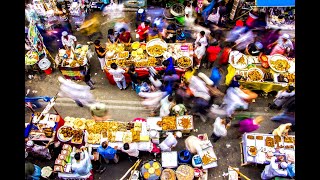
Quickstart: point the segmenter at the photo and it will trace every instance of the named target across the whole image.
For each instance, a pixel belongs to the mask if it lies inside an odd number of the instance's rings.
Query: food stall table
[[[227,69],[227,73],[225,83],[228,85],[236,74],[242,75],[244,77],[244,81],[243,79],[239,81],[241,85],[245,88],[252,90],[261,90],[266,93],[274,91],[279,91],[285,89],[289,83],[295,83],[294,67],[295,65],[294,58],[287,58],[283,56],[279,55],[269,56],[270,55],[265,56],[267,62],[261,62],[257,56],[251,56],[242,54],[245,60],[244,64],[240,64],[235,63],[235,60],[231,60],[232,58],[231,54],[235,54],[235,51],[231,51],[229,58],[229,64]],[[271,59],[276,59],[280,60],[282,58],[288,62],[289,66],[293,68],[293,73],[289,73],[288,70],[284,72],[282,71],[275,71],[271,64],[270,66]],[[260,74],[259,77],[254,77],[255,79],[250,79],[249,76],[253,77],[252,74]],[[277,76],[283,76],[283,81],[278,81],[279,77]],[[266,68],[263,63],[268,63],[270,67]],[[241,53],[239,53],[233,57],[235,57],[240,55],[241,57]],[[238,57],[233,59],[239,59]]]
[[[167,168],[174,168],[178,167],[178,156],[177,151],[172,151],[170,152],[161,152],[161,161],[162,167]]]
[[[186,134],[191,133],[191,132],[194,128],[193,116],[191,115],[182,115],[184,116],[180,116],[174,117],[176,116],[157,117],[147,117],[147,126],[148,130],[167,131],[180,131],[184,134]],[[170,118],[174,119],[174,121],[170,127],[167,125],[165,124],[170,124],[168,118]],[[165,128],[162,127],[166,126],[165,127]]]
[[[253,133],[244,133],[242,136],[242,142],[240,143],[241,153],[241,160],[242,166],[249,164],[269,164],[270,162],[271,157],[266,156],[268,152],[273,154],[271,155],[276,156],[277,156],[281,155],[285,157],[287,157],[289,153],[290,154],[294,155],[295,151],[295,136],[293,135],[288,135],[288,137],[285,137],[275,136],[271,134]]]
[[[55,60],[56,64],[58,64],[59,69],[62,74],[66,79],[77,80],[84,80],[84,77],[89,67],[89,60],[88,50],[89,46],[88,45],[84,45],[78,44],[75,50],[70,50],[70,52],[64,49],[60,49],[58,54],[56,55]]]
[[[198,137],[200,140],[204,142],[201,146],[201,151],[198,152],[202,160],[202,168],[205,169],[213,168],[218,166],[217,161],[217,157],[214,151],[213,146],[211,142],[208,138],[207,134],[199,134]],[[209,163],[208,164],[204,164],[203,161],[204,157],[209,159]]]
[[[105,68],[106,72],[106,76],[110,84],[115,85],[112,75],[107,71],[110,67],[111,63],[116,63],[119,67],[124,68],[128,68],[131,64],[135,65],[138,76],[141,79],[147,78],[149,75],[148,67],[154,67],[158,71],[164,70],[166,68],[162,64],[162,62],[170,57],[173,57],[173,62],[176,66],[175,67],[177,73],[180,77],[184,73],[186,68],[192,66],[193,56],[193,48],[192,43],[165,43],[163,40],[156,39],[149,41],[146,45],[145,43],[135,42],[128,45],[120,44],[107,44],[106,47],[108,51],[106,55],[106,64]],[[152,55],[148,48],[157,45],[165,47],[166,50],[162,50],[161,55]],[[125,79],[128,84],[131,80],[129,75],[125,72]]]

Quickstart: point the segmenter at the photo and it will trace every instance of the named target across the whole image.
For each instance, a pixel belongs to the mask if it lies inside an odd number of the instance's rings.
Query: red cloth
[[[140,40],[144,40],[147,36],[147,33],[143,33],[149,29],[149,26],[145,26],[143,29],[141,25],[139,25],[137,29],[137,33],[139,34],[139,38]]]
[[[225,48],[221,51],[223,51],[221,57],[220,62],[218,63],[223,64],[227,64],[228,63],[229,55],[229,54],[231,50],[231,48]]]
[[[214,62],[217,58],[218,55],[221,50],[222,49],[218,46],[209,46],[207,49],[208,61],[210,62]]]
[[[126,31],[128,32],[124,32],[124,33],[119,35],[119,41],[121,42],[128,43],[131,38],[132,41],[130,32]]]
[[[244,22],[243,21],[239,19],[239,20],[236,21],[236,26],[240,27],[244,26]]]
[[[149,72],[147,68],[136,68],[135,70],[138,76],[138,78],[144,78],[149,76]],[[114,82],[113,77],[110,73],[106,72],[105,71],[106,75],[106,76],[110,84],[115,85],[116,85],[115,80]],[[184,74],[185,70],[180,68],[175,68],[175,69],[177,73],[180,77]],[[130,77],[128,73],[124,73],[125,77],[127,83],[130,83],[131,81]],[[160,70],[164,70],[165,67],[155,67],[155,70],[160,71]]]

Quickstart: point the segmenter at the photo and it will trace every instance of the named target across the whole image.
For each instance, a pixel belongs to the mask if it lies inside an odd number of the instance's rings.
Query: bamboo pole
[[[130,167],[126,173],[120,178],[120,180],[124,180],[124,178],[128,175],[129,171],[130,173],[131,171],[136,165],[137,164],[141,162],[141,159],[138,159],[134,164],[134,165]]]
[[[232,169],[235,171],[241,176],[245,178],[247,180],[252,180],[246,176],[236,169],[230,166],[228,167]]]
[[[134,169],[131,170],[131,174],[129,178],[129,180],[131,180],[133,173],[137,168],[139,165],[141,161],[141,159],[138,163],[137,162],[134,168]]]

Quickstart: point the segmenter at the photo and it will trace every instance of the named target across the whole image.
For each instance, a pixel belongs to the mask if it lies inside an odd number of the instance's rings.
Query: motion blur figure
[[[97,15],[93,15],[89,20],[89,17],[86,19],[80,27],[76,30],[79,31],[84,35],[87,36],[91,41],[93,37],[96,33],[98,35],[98,39],[104,38],[100,30],[100,23],[101,21],[99,16]]]

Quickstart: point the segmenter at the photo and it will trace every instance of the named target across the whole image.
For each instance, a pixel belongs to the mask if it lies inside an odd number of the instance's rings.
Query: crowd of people
[[[116,63],[112,63],[109,69],[105,68],[106,64],[105,59],[107,51],[99,39],[104,39],[99,27],[100,20],[96,16],[86,20],[81,26],[76,29],[93,41],[95,53],[99,62],[101,71],[106,71],[112,75],[117,87],[121,90],[132,89],[141,99],[143,105],[150,110],[150,116],[180,116],[189,114],[199,118],[202,122],[213,121],[212,126],[211,139],[214,144],[221,138],[226,138],[229,128],[238,128],[239,138],[245,133],[253,132],[259,129],[262,122],[266,121],[266,117],[261,116],[247,117],[235,123],[235,115],[237,110],[247,110],[251,104],[258,98],[258,93],[242,87],[239,81],[243,79],[241,75],[235,75],[226,89],[220,87],[224,85],[221,81],[224,75],[223,68],[227,65],[230,51],[237,50],[245,54],[256,56],[280,54],[289,57],[295,57],[293,37],[286,33],[281,33],[281,29],[258,29],[264,26],[264,20],[265,13],[256,8],[250,11],[250,15],[259,18],[238,19],[231,30],[226,33],[222,30],[226,25],[232,6],[229,5],[234,1],[213,0],[208,2],[198,0],[193,3],[185,2],[185,28],[180,26],[161,17],[157,17],[153,21],[147,17],[145,9],[138,9],[136,15],[136,26],[134,32],[138,35],[134,38],[126,22],[120,22],[108,30],[106,40],[110,43],[120,43],[129,44],[135,41],[146,42],[155,38],[160,38],[169,43],[176,43],[193,42],[193,66],[189,68],[181,75],[176,72],[172,56],[162,62],[163,70],[156,70],[152,67],[148,68],[149,74],[143,77],[138,76],[133,64],[126,68],[120,68]],[[82,147],[73,154],[72,173],[84,176],[92,172],[103,173],[110,163],[118,163],[120,158],[125,155],[130,162],[140,158],[143,153],[138,150],[137,143],[126,143],[121,147],[112,147],[108,145],[108,141],[104,141],[95,151],[87,147]],[[266,106],[273,110],[280,110],[280,114],[271,118],[272,121],[280,122],[279,127],[273,130],[271,134],[286,137],[290,131],[295,131],[295,87],[289,84],[285,90],[278,92],[274,100]],[[59,79],[62,84],[60,96],[72,98],[81,107],[88,106],[93,118],[97,121],[109,119],[107,108],[103,103],[96,105],[88,88],[78,87]],[[276,176],[287,177],[294,177],[294,158],[285,159],[281,156],[271,158],[270,164],[266,165],[261,175],[261,179],[270,179]],[[71,50],[75,48],[78,42],[71,25],[69,16],[60,4],[54,14],[60,18],[59,25],[61,35],[59,39],[61,43],[60,48]],[[49,160],[56,158],[60,151],[62,144],[56,143],[45,145],[37,145],[26,137],[26,156],[45,158]],[[149,153],[158,153],[162,151],[169,151],[177,145],[178,139],[182,137],[180,132],[167,134],[164,140],[153,148]],[[39,166],[26,161],[26,179],[40,179],[40,176],[51,176],[39,171]],[[186,149],[193,153],[197,152],[201,143],[195,136],[189,136],[185,141]],[[197,31],[195,38],[191,39],[187,28],[196,24],[208,28],[209,31],[203,30]],[[95,88],[88,70],[85,81],[92,91]],[[46,31],[41,31],[45,45],[50,39]],[[124,73],[129,73],[131,83],[127,84]],[[204,69],[212,69],[209,76],[200,71]],[[98,34],[99,38],[94,38],[94,34]],[[80,90],[87,91],[80,95]],[[77,92],[69,89],[77,89]]]

